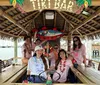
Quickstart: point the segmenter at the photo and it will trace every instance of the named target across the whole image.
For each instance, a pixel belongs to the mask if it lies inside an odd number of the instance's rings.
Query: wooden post
[[[15,63],[17,62],[17,58],[16,60],[17,56],[17,38],[14,38],[14,53]]]
[[[47,58],[49,54],[49,43],[48,41],[46,46],[47,50]]]
[[[68,36],[68,50],[70,53],[71,49],[71,33],[69,33]]]
[[[71,31],[71,27],[69,23],[68,28],[68,39],[67,37],[68,41],[68,50],[70,53],[71,49],[71,40],[72,32],[69,31]]]

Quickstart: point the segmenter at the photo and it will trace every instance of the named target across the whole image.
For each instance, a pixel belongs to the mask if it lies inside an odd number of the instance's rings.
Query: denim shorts
[[[44,83],[46,79],[43,77],[42,77],[35,75],[30,75],[30,77],[28,79],[29,82],[36,83]]]

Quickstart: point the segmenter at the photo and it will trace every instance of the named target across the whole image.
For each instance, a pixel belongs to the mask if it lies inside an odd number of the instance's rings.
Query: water
[[[0,39],[0,59],[3,60],[7,60],[14,57],[14,41],[8,40],[4,40]],[[22,41],[20,42],[18,42],[18,52],[17,57],[22,57],[22,51],[21,48],[22,50],[21,46],[22,46],[24,42]],[[5,47],[6,45],[6,48],[2,48],[3,45]],[[7,48],[7,46],[12,46],[9,48]]]
[[[2,60],[6,60],[14,57],[14,48],[0,48],[0,59]],[[20,46],[18,49],[18,54],[17,55],[18,57],[22,57],[22,51]]]

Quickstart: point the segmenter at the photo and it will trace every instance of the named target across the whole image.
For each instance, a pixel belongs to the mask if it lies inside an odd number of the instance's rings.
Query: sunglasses
[[[59,49],[56,47],[54,47],[54,49]]]
[[[74,42],[77,42],[79,40],[74,40]]]

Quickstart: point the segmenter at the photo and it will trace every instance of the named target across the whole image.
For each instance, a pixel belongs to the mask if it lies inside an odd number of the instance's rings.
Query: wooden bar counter
[[[96,70],[90,67],[78,66],[77,70],[81,73],[81,75],[85,76],[85,77],[93,83],[98,84],[96,85],[100,85],[100,71],[96,71]]]
[[[18,78],[23,75],[26,71],[26,68],[28,68],[24,65],[18,65],[12,66],[12,65],[8,67],[4,69],[5,70],[1,73],[0,74],[0,83],[11,82],[10,83],[17,81],[17,77]],[[0,85],[1,85],[2,84],[0,84]]]

